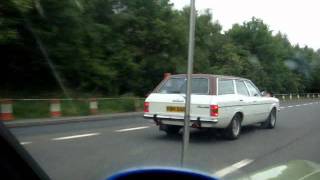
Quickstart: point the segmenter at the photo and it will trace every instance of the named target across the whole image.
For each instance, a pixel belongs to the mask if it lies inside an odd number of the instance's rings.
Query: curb
[[[143,112],[130,112],[128,113],[121,113],[105,115],[101,115],[81,116],[68,117],[50,118],[35,119],[25,120],[16,120],[8,122],[4,122],[5,126],[9,128],[29,127],[30,126],[38,126],[53,125],[70,123],[89,122],[99,121],[117,119],[125,118],[130,117],[141,117],[143,116]]]

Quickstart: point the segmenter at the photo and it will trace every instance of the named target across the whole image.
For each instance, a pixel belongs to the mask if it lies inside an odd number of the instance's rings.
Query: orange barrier
[[[92,114],[97,114],[98,112],[98,103],[96,98],[91,98],[89,101],[89,105],[91,115]]]
[[[53,99],[51,100],[50,101],[50,111],[51,117],[60,117],[61,115],[61,109],[60,100],[58,99]]]
[[[14,118],[13,114],[12,113],[12,100],[10,99],[4,99],[0,100],[1,107],[0,110],[0,120],[7,121],[13,120]]]

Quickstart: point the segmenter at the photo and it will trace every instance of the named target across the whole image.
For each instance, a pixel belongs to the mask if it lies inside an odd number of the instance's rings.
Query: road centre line
[[[299,104],[294,106],[299,107],[302,105]]]
[[[68,136],[63,137],[53,138],[52,140],[56,141],[61,140],[73,139],[78,138],[86,137],[100,135],[100,133],[90,133],[86,134],[82,134],[78,135]]]
[[[143,129],[149,128],[151,126],[141,126],[141,127],[127,128],[125,129],[115,130],[115,132],[122,132],[131,131]]]
[[[21,145],[25,145],[33,143],[31,142],[28,141],[24,142],[20,142]]]
[[[292,106],[288,106],[288,108],[294,107]]]
[[[240,161],[227,167],[220,170],[214,173],[213,175],[221,178],[222,177],[226,176],[228,174],[232,173],[245,166],[253,162],[255,160],[251,159],[244,159]]]

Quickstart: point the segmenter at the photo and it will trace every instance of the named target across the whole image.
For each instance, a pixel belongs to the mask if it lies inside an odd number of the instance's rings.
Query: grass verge
[[[22,119],[45,118],[50,117],[50,102],[45,100],[41,101],[31,100],[33,101],[24,101],[18,100],[13,102],[13,114],[16,120]],[[98,114],[118,113],[125,112],[134,112],[143,110],[143,105],[144,99],[136,98],[116,98],[112,99],[105,99],[97,101],[98,105]],[[89,102],[88,100],[64,100],[60,102],[61,112],[62,116],[83,116],[90,115]]]

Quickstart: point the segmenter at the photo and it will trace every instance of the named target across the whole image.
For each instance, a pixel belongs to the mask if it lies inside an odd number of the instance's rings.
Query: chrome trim
[[[173,125],[184,126],[184,122],[183,121],[169,120],[164,119],[160,121],[163,122],[161,123],[168,125]],[[210,122],[201,122],[201,127],[204,128],[219,128],[216,123]],[[192,121],[189,125],[191,128],[192,126],[192,124],[196,121]]]
[[[156,115],[156,118],[160,119],[173,120],[184,120],[184,117],[182,116],[176,116],[160,115]],[[218,120],[216,117],[215,119],[200,117],[200,121],[202,122],[206,122],[217,123],[218,121]],[[154,118],[154,114],[144,114],[144,118]],[[190,119],[192,121],[197,121],[198,119],[199,118],[195,116],[191,116]]]

